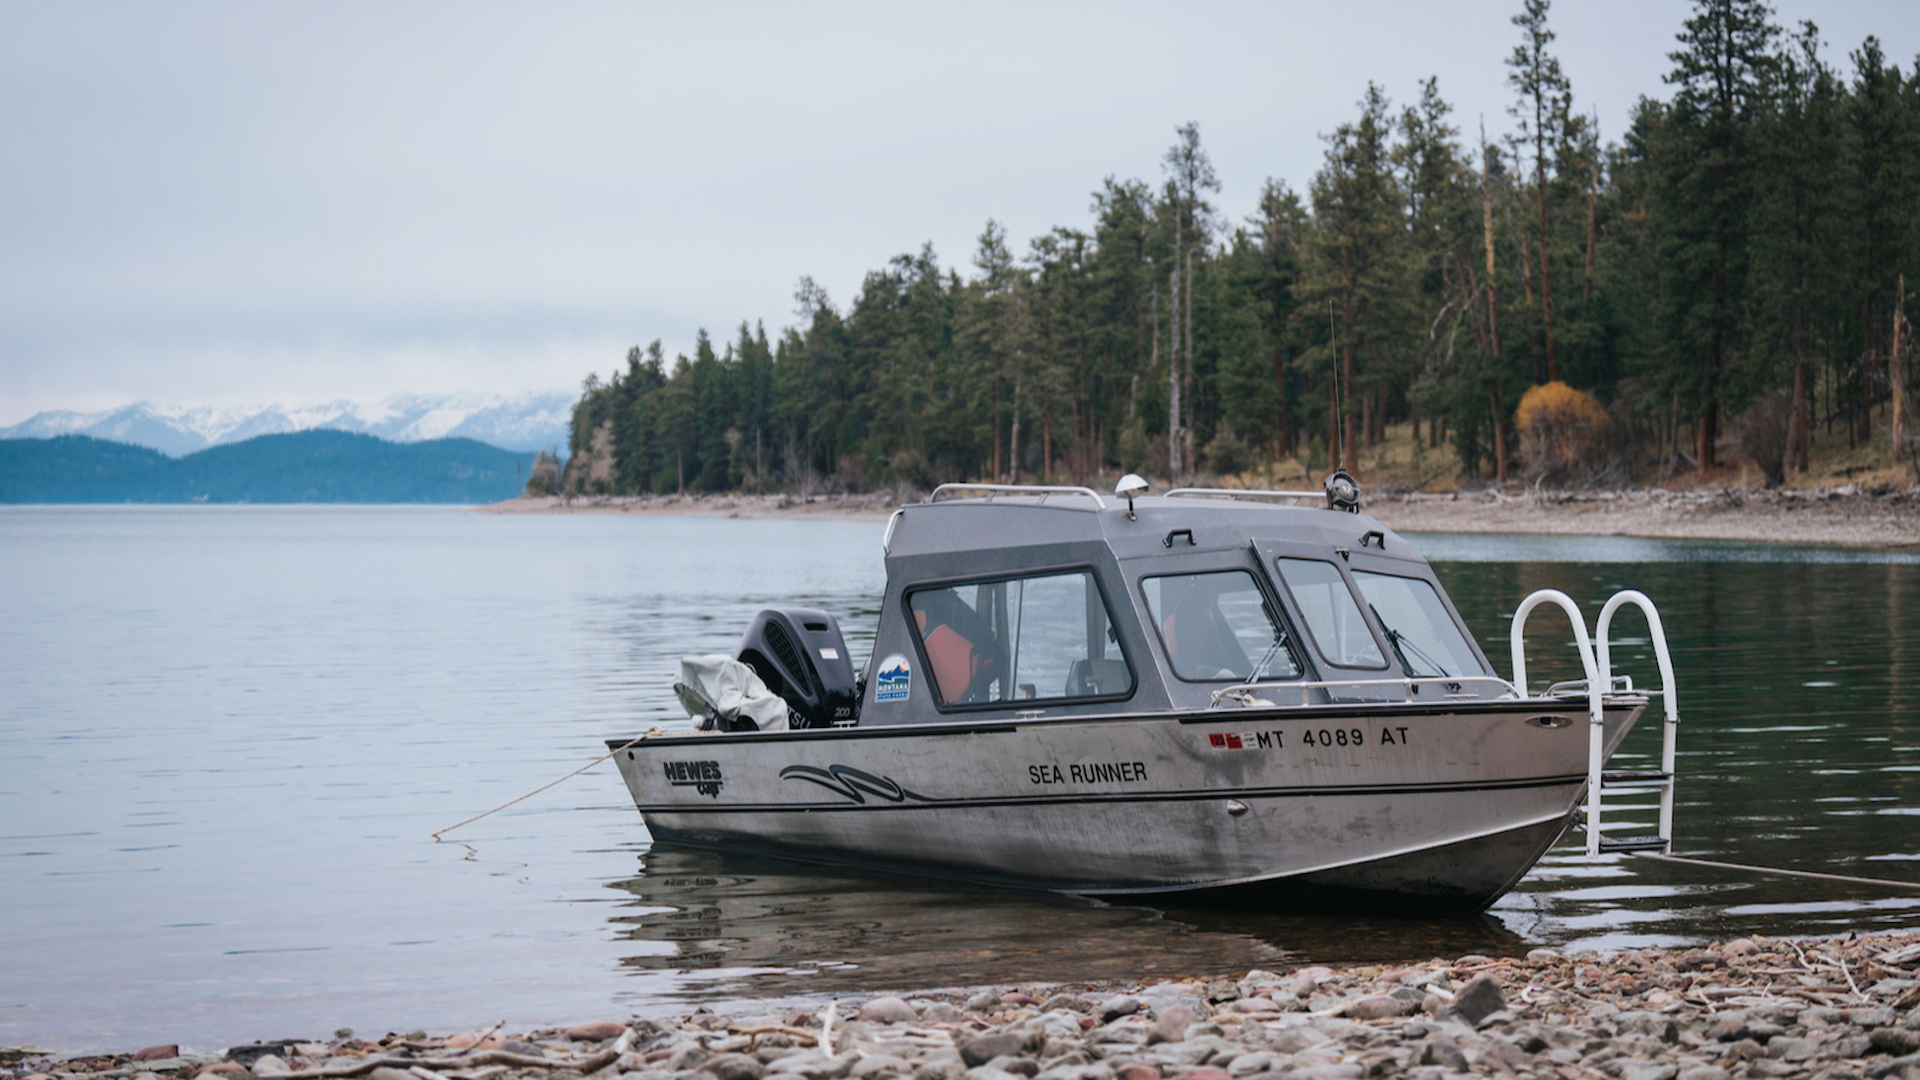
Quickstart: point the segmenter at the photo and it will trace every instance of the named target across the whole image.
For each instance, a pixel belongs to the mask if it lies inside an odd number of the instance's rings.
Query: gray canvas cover
[[[679,662],[680,677],[673,689],[690,717],[704,721],[710,713],[727,722],[742,716],[751,719],[760,731],[788,730],[789,709],[786,702],[771,691],[749,665],[724,654],[682,657]]]

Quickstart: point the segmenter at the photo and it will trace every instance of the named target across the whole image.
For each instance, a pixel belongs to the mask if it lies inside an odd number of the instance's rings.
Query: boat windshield
[[[1133,675],[1114,638],[1108,608],[1089,571],[1077,571],[1022,578],[975,582],[912,591],[907,599],[938,697],[945,706],[1120,696],[1132,691]]]
[[[1480,663],[1431,584],[1425,580],[1356,570],[1353,575],[1362,596],[1366,599],[1387,636],[1397,664],[1406,676],[1460,676],[1481,673]]]
[[[1330,663],[1342,667],[1384,668],[1386,663],[1360,609],[1337,567],[1328,561],[1286,557],[1275,559],[1276,568],[1298,607],[1321,654]]]
[[[1175,676],[1190,681],[1297,679],[1301,670],[1283,632],[1250,573],[1240,570],[1215,572],[1148,577],[1141,584],[1153,622],[1160,634]]]

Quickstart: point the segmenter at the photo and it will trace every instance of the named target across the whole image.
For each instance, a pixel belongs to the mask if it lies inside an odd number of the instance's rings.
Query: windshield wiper
[[[1443,676],[1450,674],[1403,634],[1387,624],[1373,603],[1369,602],[1368,606],[1385,633],[1389,643],[1405,675],[1410,678],[1420,677],[1407,655],[1409,651],[1423,664],[1433,669],[1431,675]]]
[[[1284,630],[1276,628],[1274,632],[1272,644],[1255,665],[1249,681],[1256,681],[1260,679],[1267,666],[1287,643],[1287,636]]]

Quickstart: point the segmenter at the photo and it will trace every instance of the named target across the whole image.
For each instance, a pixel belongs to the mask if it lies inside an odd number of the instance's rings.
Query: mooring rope
[[[1842,875],[1699,859],[1652,852],[1633,852],[1638,856],[1657,860],[1705,867],[1736,870],[1847,883],[1877,886],[1905,890],[1920,891],[1920,883]]]
[[[566,780],[578,775],[653,736],[667,733],[655,725],[640,736],[575,770],[553,781],[481,813],[430,834],[438,843],[443,834],[482,819],[560,784]]]

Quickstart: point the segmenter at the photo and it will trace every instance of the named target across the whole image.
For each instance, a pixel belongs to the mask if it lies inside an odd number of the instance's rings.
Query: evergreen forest
[[[1433,78],[1400,104],[1371,83],[1350,118],[1324,137],[1324,160],[1302,189],[1269,179],[1250,218],[1227,221],[1212,203],[1221,189],[1196,122],[1177,128],[1154,180],[1107,178],[1092,195],[1089,221],[1056,227],[1015,252],[1002,226],[988,220],[964,268],[943,266],[930,246],[891,258],[842,307],[806,277],[796,288],[797,323],[771,338],[758,321],[669,361],[660,343],[634,348],[608,381],[591,375],[574,410],[564,488],[575,493],[855,490],[950,481],[1089,482],[1126,470],[1176,480],[1314,475],[1340,463],[1360,472],[1391,427],[1414,448],[1408,488],[1433,475],[1593,486],[1723,474],[1737,458],[1777,484],[1805,470],[1816,437],[1898,464],[1914,457],[1906,271],[1920,268],[1920,57],[1905,70],[1871,37],[1835,57],[1812,24],[1782,28],[1761,0],[1698,0],[1676,35],[1663,93],[1639,99],[1625,131],[1604,135],[1557,62],[1549,0],[1522,0],[1506,65],[1513,131],[1495,140],[1464,128]]]

